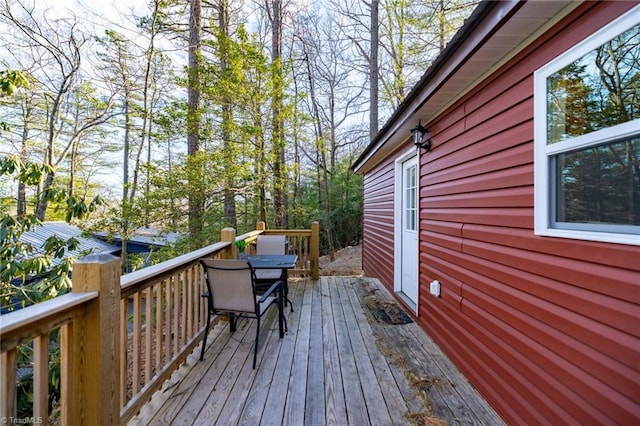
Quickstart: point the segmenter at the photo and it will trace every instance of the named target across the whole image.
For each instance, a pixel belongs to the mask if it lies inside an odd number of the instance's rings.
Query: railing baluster
[[[132,351],[132,391],[134,395],[137,394],[140,389],[140,367],[141,323],[141,293],[135,292],[133,299],[133,328]]]
[[[186,274],[188,278],[186,287],[188,296],[187,301],[187,336],[188,334],[187,342],[193,336],[194,324],[194,305],[195,301],[193,295],[195,292],[195,282],[194,277],[195,267],[191,267],[187,270]]]
[[[33,366],[34,370],[33,381],[33,417],[39,419],[48,419],[49,374],[49,333],[45,333],[35,338],[33,348]]]
[[[173,349],[172,356],[178,353],[179,348],[180,326],[180,278],[178,273],[172,277],[173,283],[173,290],[174,294],[173,303],[173,316],[174,314],[173,323]]]
[[[172,308],[173,304],[172,295],[172,277],[169,277],[166,281],[166,289],[165,293],[166,297],[165,313],[164,334],[165,363],[168,363],[171,358],[171,354],[172,344],[171,340],[172,328]]]
[[[300,268],[306,271],[308,268],[307,259],[308,261],[307,252],[307,247],[309,239],[309,237],[300,237],[300,257],[299,255],[300,263]]]
[[[0,399],[0,416],[4,419],[8,419],[16,416],[16,390],[17,354],[17,350],[14,348],[2,353],[0,360],[0,374],[3,378]]]
[[[122,298],[120,304],[120,390],[120,405],[123,406],[127,403],[128,383],[128,298]]]
[[[60,364],[61,379],[60,383],[61,415],[61,424],[66,425],[73,424],[73,412],[75,411],[72,403],[73,399],[74,390],[72,386],[72,375],[71,373],[75,363],[73,347],[74,347],[74,341],[73,337],[74,327],[73,323],[67,323],[60,328],[61,359]]]
[[[153,286],[149,286],[145,291],[145,316],[144,320],[145,330],[145,351],[144,355],[145,363],[145,374],[143,384],[147,384],[152,376],[153,366],[152,362],[153,358],[153,345],[152,347],[153,336]]]
[[[163,290],[165,282],[164,280],[156,285],[156,317],[155,331],[156,335],[155,362],[155,370],[157,373],[160,369],[162,364],[163,336],[163,331],[164,327],[163,322]]]
[[[186,321],[187,302],[188,270],[186,270],[181,274],[180,285],[181,304],[180,321],[180,347],[183,347],[188,339],[187,340],[186,331],[187,326]]]
[[[199,301],[199,327],[206,323],[207,310],[208,308],[206,304],[206,300],[200,296],[205,292],[204,273],[200,267],[198,267],[197,270],[198,287],[198,291],[196,297]]]

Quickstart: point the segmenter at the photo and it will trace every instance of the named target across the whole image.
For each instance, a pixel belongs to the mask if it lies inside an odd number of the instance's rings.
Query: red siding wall
[[[379,278],[393,289],[394,263],[394,161],[390,161],[379,166],[370,174],[365,175],[363,189],[364,193],[363,242],[363,268],[369,276]]]
[[[507,421],[514,424],[635,423],[640,422],[640,247],[534,236],[533,226],[533,71],[626,10],[634,4],[601,2],[583,5],[549,32],[429,126],[434,138],[432,150],[421,157],[420,283],[419,322]],[[365,178],[365,272],[379,277],[393,291],[392,242],[393,208],[385,204],[392,201],[393,189],[381,189],[390,182],[393,169],[388,163]],[[443,284],[440,299],[429,295],[428,283],[436,278]],[[371,245],[382,243],[385,253],[369,249]]]

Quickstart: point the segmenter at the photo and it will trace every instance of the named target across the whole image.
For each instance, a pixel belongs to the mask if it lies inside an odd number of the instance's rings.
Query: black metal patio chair
[[[203,360],[212,315],[229,314],[230,332],[236,331],[236,323],[238,318],[251,318],[257,320],[256,329],[256,339],[254,345],[254,354],[253,366],[255,370],[260,334],[260,323],[261,318],[273,304],[278,307],[278,315],[282,315],[282,308],[278,303],[277,292],[282,284],[282,281],[276,281],[260,296],[256,295],[255,272],[246,261],[238,260],[227,260],[199,259],[204,268],[207,290],[202,296],[208,299],[208,311],[207,320],[200,360]]]

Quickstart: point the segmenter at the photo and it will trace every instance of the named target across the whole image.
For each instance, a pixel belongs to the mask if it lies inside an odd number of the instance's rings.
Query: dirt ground
[[[322,276],[359,276],[363,274],[362,265],[362,245],[350,246],[336,251],[335,255],[335,259],[332,263],[329,255],[321,256],[319,260],[320,274]]]

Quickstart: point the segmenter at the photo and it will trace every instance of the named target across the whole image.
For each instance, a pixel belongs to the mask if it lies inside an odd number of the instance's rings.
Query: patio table
[[[281,308],[279,318],[279,323],[280,337],[284,336],[283,326],[284,324],[284,316],[283,311],[285,299],[291,306],[291,301],[288,300],[288,270],[295,267],[298,257],[297,255],[283,255],[279,254],[273,255],[268,255],[247,256],[247,261],[253,269],[278,269],[282,270],[280,279],[284,281],[284,291],[278,291],[278,303]]]

